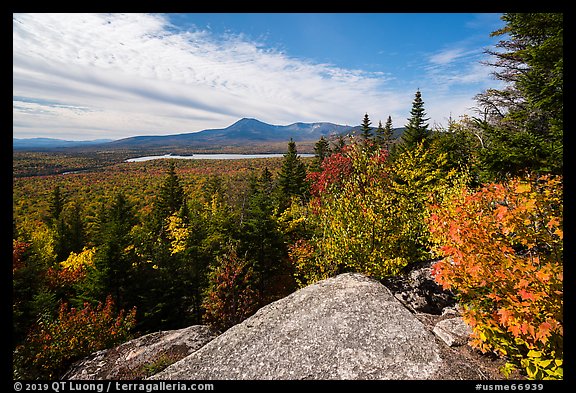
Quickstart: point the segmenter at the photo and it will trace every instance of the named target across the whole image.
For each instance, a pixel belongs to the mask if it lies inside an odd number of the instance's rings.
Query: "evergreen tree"
[[[376,136],[376,143],[379,147],[384,149],[389,150],[392,143],[393,135],[392,121],[391,116],[388,116],[385,126],[383,127],[380,120],[378,127],[375,132]]]
[[[301,160],[297,152],[296,144],[291,137],[288,146],[288,150],[284,157],[282,167],[278,179],[281,204],[281,208],[286,208],[288,202],[292,196],[305,197],[307,191],[306,176],[307,174],[305,165]]]
[[[50,201],[48,211],[47,223],[52,226],[57,224],[61,217],[64,208],[65,202],[65,197],[61,191],[60,186],[56,185],[53,190]]]
[[[162,217],[166,217],[180,210],[184,201],[184,191],[179,179],[175,171],[175,166],[173,162],[170,162],[167,177],[160,189],[158,204],[158,208]]]
[[[507,36],[497,44],[498,51],[487,51],[496,59],[494,63],[488,63],[499,70],[493,73],[499,79],[507,83],[503,90],[491,89],[475,97],[484,113],[485,147],[481,152],[480,159],[490,174],[497,178],[520,174],[526,171],[534,171],[542,173],[562,173],[563,163],[563,13],[507,13],[501,17],[506,23],[505,27],[492,33],[492,36]]]
[[[55,244],[54,245],[54,251],[58,261],[63,261],[68,257],[70,250],[68,244],[68,232],[63,212],[65,205],[65,196],[61,191],[60,186],[56,185],[52,192],[48,210],[48,216],[46,219],[47,224],[51,229],[54,235]]]
[[[73,205],[70,211],[69,216],[67,220],[67,230],[68,246],[69,252],[74,252],[78,253],[82,251],[86,240],[85,227],[84,223],[82,219],[82,208],[79,202],[76,201]]]
[[[420,90],[416,91],[411,111],[411,116],[407,125],[405,126],[405,130],[401,138],[402,142],[400,147],[402,151],[414,149],[419,143],[423,143],[426,148],[428,140],[431,134],[426,121],[430,119],[425,117],[426,115],[424,107],[424,103],[422,99]]]
[[[242,224],[241,233],[242,244],[240,249],[246,257],[254,263],[254,270],[258,278],[258,288],[262,299],[266,298],[275,276],[282,273],[282,261],[286,259],[287,255],[286,245],[274,216],[275,208],[272,197],[272,181],[270,172],[266,168],[260,177],[253,176],[250,182],[248,205],[245,219]]]
[[[343,149],[346,145],[346,143],[344,135],[340,134],[336,137],[336,141],[334,142],[334,146],[332,150],[332,153],[341,153]]]
[[[267,194],[266,195],[270,197],[272,194],[274,186],[274,183],[272,174],[268,168],[267,165],[263,171],[261,178],[261,182],[263,187],[263,191]]]
[[[365,145],[367,144],[369,140],[371,140],[373,136],[371,126],[371,122],[367,113],[366,113],[363,119],[361,127],[361,135],[364,141]]]
[[[377,129],[375,131],[375,142],[378,147],[382,147],[383,146],[384,136],[383,138],[384,130],[381,121],[379,121]]]
[[[391,144],[392,146],[393,134],[392,120],[391,116],[388,116],[386,123],[384,127],[383,136],[383,146],[386,150],[390,150]]]
[[[121,308],[126,306],[127,292],[131,282],[130,272],[134,259],[132,252],[126,252],[132,247],[131,230],[137,222],[133,212],[133,206],[128,201],[122,192],[118,192],[115,196],[111,206],[104,210],[99,222],[101,244],[98,245],[95,260],[95,269],[90,272],[91,278],[91,295],[98,300],[102,300],[109,294],[113,296],[116,302]]]
[[[315,157],[312,167],[314,171],[319,171],[321,167],[323,160],[330,155],[330,146],[328,141],[322,136],[316,143],[314,147]]]

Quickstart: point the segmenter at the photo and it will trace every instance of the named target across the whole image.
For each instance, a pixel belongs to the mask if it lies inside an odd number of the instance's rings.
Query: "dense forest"
[[[314,147],[315,158],[300,158],[296,142],[288,141],[284,158],[225,161],[164,160],[128,163],[92,155],[84,160],[76,155],[14,152],[13,205],[13,374],[15,379],[58,379],[74,360],[149,332],[206,323],[222,331],[252,315],[258,308],[313,282],[344,272],[361,272],[379,280],[397,274],[410,264],[434,259],[434,279],[457,295],[465,320],[473,329],[472,345],[480,351],[494,353],[508,360],[503,375],[516,368],[532,379],[562,379],[563,365],[563,18],[561,14],[504,14],[505,28],[492,34],[503,38],[491,53],[496,76],[506,87],[478,93],[478,116],[451,120],[446,127],[429,127],[425,106],[425,92],[416,91],[410,116],[400,139],[392,139],[393,119],[387,115],[376,127],[365,113],[360,133],[319,140]],[[92,168],[88,172],[50,174],[53,167]]]

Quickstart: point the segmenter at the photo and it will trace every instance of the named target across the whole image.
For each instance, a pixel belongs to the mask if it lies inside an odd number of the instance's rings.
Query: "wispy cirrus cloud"
[[[293,58],[240,36],[216,37],[206,31],[196,30],[183,30],[171,25],[166,17],[158,15],[122,14],[28,14],[13,16],[13,78],[14,102],[13,111],[15,124],[27,124],[14,127],[14,132],[23,136],[43,130],[60,131],[68,138],[107,137],[120,137],[138,134],[155,134],[196,131],[205,128],[226,126],[241,117],[250,116],[274,123],[324,120],[349,123],[365,111],[374,110],[384,102],[392,111],[401,109],[393,96],[382,88],[386,80],[385,74],[346,69]],[[95,127],[101,133],[94,135]],[[85,108],[81,112],[72,108]]]
[[[416,88],[423,92],[428,115],[440,122],[449,115],[464,113],[473,103],[473,97],[489,78],[489,71],[478,63],[482,52],[462,42],[427,54],[419,66],[420,74],[409,80],[384,72],[345,68],[296,57],[240,34],[217,35],[193,26],[185,27],[173,25],[167,16],[152,14],[16,14],[13,19],[13,134],[18,137],[48,136],[72,139],[119,138],[129,136],[191,132],[203,129],[224,127],[243,117],[254,117],[273,124],[287,124],[298,121],[329,121],[344,124],[358,124],[364,113],[369,113],[374,124],[391,114],[395,126],[405,125]]]
[[[434,52],[430,53],[425,57],[426,61],[422,67],[425,78],[424,86],[434,91],[434,97],[440,103],[435,108],[435,115],[438,120],[440,113],[444,113],[444,122],[437,120],[437,122],[446,125],[448,114],[452,115],[456,114],[473,113],[475,105],[474,96],[489,87],[496,87],[500,85],[492,76],[492,69],[481,62],[487,58],[484,49],[471,41],[460,41]]]

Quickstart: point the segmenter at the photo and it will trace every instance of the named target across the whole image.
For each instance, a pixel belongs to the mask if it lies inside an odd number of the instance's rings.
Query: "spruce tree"
[[[365,144],[373,137],[371,126],[371,122],[367,113],[366,113],[363,119],[361,127],[361,135],[363,139]]]
[[[284,155],[283,164],[279,176],[279,190],[281,194],[282,207],[286,207],[287,203],[292,196],[304,197],[306,193],[306,169],[305,165],[301,160],[297,152],[296,144],[291,137],[288,146],[288,152]]]
[[[426,115],[424,107],[424,103],[419,88],[416,92],[411,111],[411,117],[407,120],[409,121],[401,138],[401,150],[413,150],[420,142],[426,143],[431,134],[428,124],[425,122],[430,119],[425,117]]]
[[[330,149],[329,142],[322,136],[316,143],[314,147],[315,157],[313,165],[313,171],[319,171],[321,167],[323,160],[330,155]]]
[[[388,116],[386,123],[384,127],[383,138],[383,147],[387,150],[389,151],[392,144],[393,137],[393,133],[392,120],[391,116]]]
[[[53,189],[50,201],[48,212],[47,222],[49,225],[53,225],[57,224],[61,217],[62,212],[64,208],[65,201],[65,197],[61,191],[60,186],[56,185]]]
[[[375,131],[375,141],[377,146],[381,147],[383,146],[384,138],[384,129],[382,125],[381,121],[379,121],[377,129]]]
[[[260,177],[252,176],[249,186],[249,195],[245,219],[242,223],[241,234],[242,243],[240,250],[244,256],[253,262],[253,267],[258,279],[258,289],[261,296],[265,299],[265,294],[274,276],[281,273],[282,261],[287,255],[286,244],[280,231],[274,215],[275,205],[272,197],[273,185],[270,171],[266,168]]]
[[[68,244],[68,228],[67,228],[63,213],[65,205],[65,197],[58,185],[53,190],[50,201],[46,222],[53,232],[55,241],[54,248],[58,261],[62,261],[66,259],[70,252]]]
[[[86,236],[85,231],[85,227],[84,223],[82,219],[82,208],[79,202],[76,201],[73,205],[67,222],[68,241],[69,251],[78,253],[81,252],[85,244]]]
[[[131,230],[137,222],[134,213],[132,204],[128,201],[123,193],[119,192],[115,195],[111,206],[103,209],[99,221],[99,238],[102,243],[98,245],[95,260],[95,269],[90,271],[89,275],[91,279],[92,295],[101,300],[110,294],[114,297],[116,304],[122,307],[127,306],[126,297],[130,282],[130,272],[133,262],[133,255],[126,251],[132,244]]]
[[[184,201],[184,191],[179,179],[175,171],[175,166],[173,162],[170,162],[167,176],[160,190],[158,204],[158,208],[163,218],[164,218],[180,210]]]
[[[346,143],[344,135],[340,134],[339,134],[336,139],[336,141],[333,141],[334,145],[334,146],[332,149],[332,153],[341,153],[344,148],[346,145]]]

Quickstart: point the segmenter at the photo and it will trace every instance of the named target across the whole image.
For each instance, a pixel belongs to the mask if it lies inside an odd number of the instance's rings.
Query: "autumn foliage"
[[[359,272],[379,279],[396,274],[409,263],[429,259],[429,231],[424,219],[429,216],[429,204],[434,200],[443,200],[455,184],[466,177],[453,170],[446,170],[446,154],[433,152],[424,148],[423,144],[399,154],[392,162],[387,151],[353,141],[340,152],[332,155],[323,160],[320,171],[309,175],[310,187],[313,198],[310,202],[310,225],[316,228],[316,233],[309,239],[294,243],[289,250],[296,272],[296,278],[301,286],[347,271]]]
[[[26,370],[27,375],[17,375],[18,379],[25,378],[57,379],[75,361],[96,351],[114,346],[124,342],[130,338],[130,330],[134,327],[136,310],[115,312],[115,307],[111,297],[107,297],[105,304],[101,303],[94,307],[86,303],[82,309],[71,307],[65,303],[61,304],[57,318],[53,320],[45,319],[39,321],[37,325],[33,327],[27,337],[25,345],[18,347],[15,352],[15,363],[26,367],[18,367],[17,370]]]
[[[203,304],[205,309],[204,322],[219,330],[225,330],[247,318],[257,310],[259,305],[258,296],[255,285],[255,273],[249,262],[237,255],[237,250],[233,246],[224,256],[218,259],[218,263],[214,265],[209,273],[209,284]]]
[[[515,179],[503,184],[489,184],[474,192],[465,188],[448,203],[435,207],[429,221],[430,230],[437,245],[436,251],[443,259],[434,265],[434,277],[446,289],[450,289],[459,294],[465,320],[473,329],[472,345],[485,352],[492,351],[508,359],[507,371],[517,366],[525,369],[528,376],[535,379],[562,379],[563,349],[563,245],[562,178],[545,176],[539,178]]]

